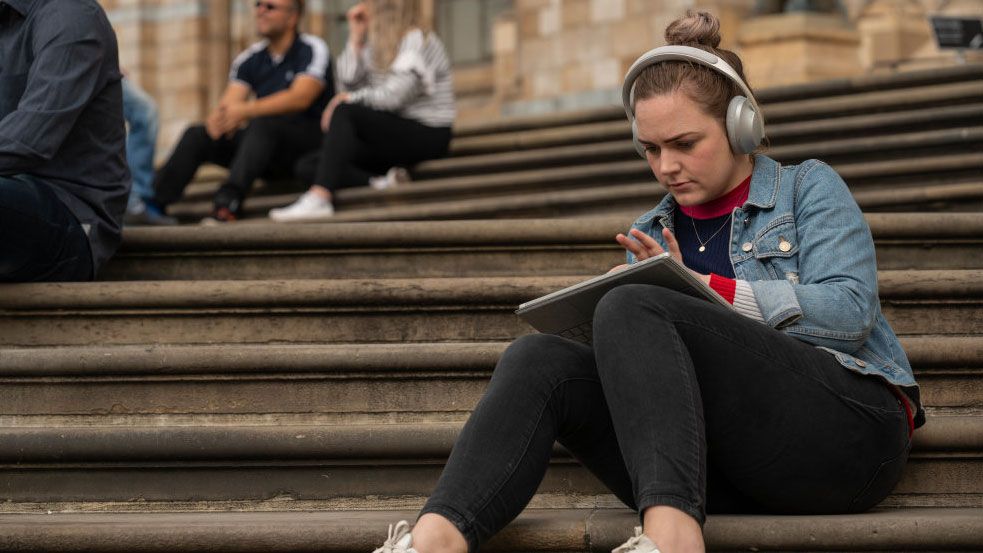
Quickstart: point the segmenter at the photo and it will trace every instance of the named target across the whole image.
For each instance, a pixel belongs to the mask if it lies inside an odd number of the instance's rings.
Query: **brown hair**
[[[371,17],[369,21],[368,39],[372,49],[373,64],[377,70],[383,71],[387,70],[395,58],[401,41],[411,29],[420,29],[426,35],[429,29],[422,23],[420,0],[368,0],[371,4]]]
[[[707,114],[723,122],[731,99],[735,96],[745,94],[738,84],[716,70],[697,63],[673,60],[655,64],[645,68],[634,83],[634,101],[651,97],[680,91],[703,108]],[[732,67],[747,85],[741,60],[734,52],[718,48],[720,41],[720,21],[710,13],[701,11],[697,12],[688,11],[685,17],[679,18],[668,25],[665,31],[666,44],[694,47],[716,55]]]

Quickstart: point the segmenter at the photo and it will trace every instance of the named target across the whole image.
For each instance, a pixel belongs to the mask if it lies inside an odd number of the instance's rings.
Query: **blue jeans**
[[[88,239],[82,227],[70,211],[56,196],[49,186],[30,176],[19,175],[11,177],[0,177],[0,282],[85,281],[93,279],[93,261]]]
[[[548,467],[554,442],[560,443],[629,507],[640,512],[658,504],[678,508],[702,524],[707,512],[748,512],[786,514],[823,514],[860,512],[883,500],[899,480],[910,449],[906,412],[883,380],[844,369],[832,355],[720,306],[655,286],[629,284],[610,291],[595,310],[592,346],[550,335],[536,334],[519,338],[502,354],[486,392],[459,436],[435,490],[421,512],[441,514],[464,534],[472,551],[517,516],[533,496]]]
[[[159,123],[157,107],[152,98],[128,79],[124,78],[122,82],[123,94],[123,114],[128,127],[126,142],[127,162],[130,168],[133,182],[127,206],[128,212],[138,212],[142,210],[143,202],[153,198],[154,159]]]

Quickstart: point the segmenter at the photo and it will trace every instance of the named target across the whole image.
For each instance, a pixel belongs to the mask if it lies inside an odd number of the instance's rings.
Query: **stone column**
[[[803,83],[819,80],[852,77],[863,72],[859,60],[860,35],[843,15],[813,12],[788,12],[750,18],[743,24],[739,34],[740,51],[751,86],[756,88]]]
[[[206,35],[208,58],[207,63],[203,65],[203,81],[207,83],[203,109],[205,113],[217,104],[228,83],[228,73],[232,58],[232,54],[230,50],[231,36],[231,11],[230,0],[211,0],[208,5],[208,12],[206,16]]]
[[[924,7],[918,0],[875,0],[868,3],[858,15],[857,25],[861,38],[860,63],[868,71],[883,68],[889,69],[913,57],[918,50],[923,49],[932,38]]]
[[[507,12],[498,16],[493,24],[492,35],[493,67],[493,98],[495,103],[499,105],[503,102],[516,98],[521,92],[521,84],[518,72],[518,24],[514,12]]]

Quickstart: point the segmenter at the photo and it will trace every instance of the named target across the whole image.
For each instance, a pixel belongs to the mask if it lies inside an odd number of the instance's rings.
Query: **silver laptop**
[[[592,320],[595,306],[605,293],[618,286],[628,284],[650,284],[662,286],[730,308],[731,304],[673,259],[669,253],[664,253],[630,265],[622,270],[601,275],[524,303],[517,308],[516,313],[540,332],[553,334],[587,343],[592,340]]]

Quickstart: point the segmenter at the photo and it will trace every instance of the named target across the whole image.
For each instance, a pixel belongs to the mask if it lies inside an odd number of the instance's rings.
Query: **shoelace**
[[[642,532],[642,527],[634,527],[635,536],[631,538],[625,543],[613,550],[612,553],[634,553],[641,544],[642,540],[646,538]]]
[[[407,550],[401,546],[398,550],[397,545],[399,541],[410,532],[409,525],[407,521],[400,521],[394,527],[391,523],[389,526],[388,537],[386,541],[380,548],[376,549],[373,553],[402,553]]]

